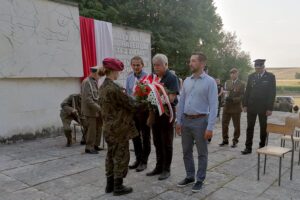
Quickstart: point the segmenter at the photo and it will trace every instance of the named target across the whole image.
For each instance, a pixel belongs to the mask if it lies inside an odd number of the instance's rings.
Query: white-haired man
[[[172,161],[173,149],[173,144],[174,128],[173,130],[174,119],[170,124],[169,117],[166,113],[160,116],[156,111],[155,116],[154,124],[152,126],[153,139],[154,145],[156,149],[156,165],[155,169],[146,175],[149,176],[160,175],[158,180],[162,180],[167,179],[170,175],[170,166]],[[178,78],[168,70],[168,58],[163,54],[156,54],[152,59],[154,71],[159,78],[161,83],[167,90],[168,96],[174,111],[176,104],[178,103],[177,96],[179,93],[179,87]]]

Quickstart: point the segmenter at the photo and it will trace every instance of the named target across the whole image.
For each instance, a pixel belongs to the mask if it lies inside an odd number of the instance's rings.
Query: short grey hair
[[[157,54],[152,58],[152,62],[155,63],[157,61],[161,61],[165,66],[165,64],[168,65],[168,59],[166,55],[162,54]]]

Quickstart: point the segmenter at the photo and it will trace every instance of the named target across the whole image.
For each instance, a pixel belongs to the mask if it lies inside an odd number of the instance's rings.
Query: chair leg
[[[293,169],[294,155],[294,151],[292,150],[291,164],[290,178],[290,180],[292,180],[293,174]]]
[[[281,141],[280,146],[283,147],[283,139],[281,139]]]
[[[297,131],[296,134],[297,138],[298,137],[300,136],[300,131]],[[299,142],[297,142],[297,147],[299,147]]]
[[[279,173],[278,184],[280,187],[281,181],[281,169],[282,161],[282,157],[280,157],[279,160]]]
[[[267,155],[265,155],[264,162],[264,176],[266,172],[266,167]]]
[[[299,156],[298,161],[298,165],[300,165],[300,147],[299,149]]]
[[[260,178],[260,154],[258,154],[258,159],[257,172],[257,179],[259,182]]]

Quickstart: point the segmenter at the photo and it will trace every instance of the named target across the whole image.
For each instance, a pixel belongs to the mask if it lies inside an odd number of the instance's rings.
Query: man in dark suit
[[[265,69],[265,59],[258,59],[254,61],[255,70],[256,72],[249,75],[246,89],[244,97],[243,106],[244,112],[247,112],[247,133],[246,144],[245,142],[246,147],[242,154],[250,154],[252,151],[252,147],[254,131],[254,127],[258,115],[260,127],[260,140],[259,147],[261,148],[265,146],[267,135],[266,129],[267,127],[267,117],[273,114],[272,112],[276,94],[276,83],[275,76],[271,73],[267,72]]]

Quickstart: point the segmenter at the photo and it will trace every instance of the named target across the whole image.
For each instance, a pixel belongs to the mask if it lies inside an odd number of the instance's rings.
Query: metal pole
[[[280,187],[281,179],[281,169],[282,161],[282,157],[278,158],[280,159],[279,162],[279,175],[278,184]]]
[[[264,175],[266,171],[266,165],[267,155],[265,153],[264,166]]]
[[[257,167],[258,165],[257,172],[257,179],[259,182],[260,178],[260,154],[258,154],[258,163]]]

